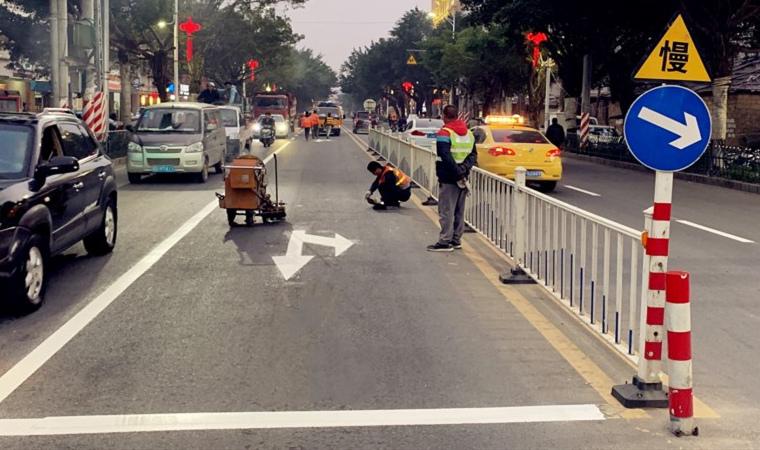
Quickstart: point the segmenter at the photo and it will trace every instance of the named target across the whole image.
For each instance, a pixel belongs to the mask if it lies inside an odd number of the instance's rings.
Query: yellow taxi
[[[522,166],[527,170],[526,177],[528,184],[535,187],[544,192],[552,192],[562,176],[562,166],[560,150],[547,139],[539,130],[524,125],[524,118],[518,115],[512,116],[487,116],[484,125],[473,127],[472,131],[475,137],[478,154],[478,164],[480,168],[510,179],[514,179],[516,167]]]

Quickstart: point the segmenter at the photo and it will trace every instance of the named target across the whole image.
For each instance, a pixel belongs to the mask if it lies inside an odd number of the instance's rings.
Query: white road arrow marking
[[[698,123],[696,117],[684,111],[685,124],[646,107],[642,107],[638,115],[639,118],[679,136],[680,137],[669,144],[679,149],[683,149],[695,143],[699,142],[702,138]]]
[[[291,235],[288,245],[287,253],[283,256],[272,256],[273,260],[285,279],[288,280],[305,266],[314,257],[309,255],[303,255],[303,244],[307,243],[329,247],[333,247],[336,257],[342,254],[352,246],[353,242],[336,233],[334,238],[320,236],[307,234],[304,230],[294,230]]]

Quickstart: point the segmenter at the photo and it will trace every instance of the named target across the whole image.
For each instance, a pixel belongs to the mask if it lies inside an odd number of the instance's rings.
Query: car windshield
[[[504,129],[493,129],[492,131],[495,142],[504,143],[515,143],[538,144],[542,144],[549,143],[547,139],[539,132],[534,130]]]
[[[29,126],[21,125],[8,125],[0,124],[0,142],[2,142],[2,146],[0,146],[0,179],[13,179],[22,178],[25,174],[30,152],[32,145],[33,132]]]
[[[271,108],[282,109],[287,108],[288,102],[286,97],[256,97],[254,103],[255,101],[255,107],[264,108]]]
[[[329,112],[333,117],[337,117],[341,114],[339,108],[335,107],[319,107],[317,110],[319,115],[327,115]]]
[[[414,123],[413,128],[430,129],[434,129],[438,130],[444,126],[443,120],[431,119],[415,119]]]
[[[196,110],[168,108],[166,109],[146,109],[139,121],[137,127],[137,132],[186,133],[200,133],[200,111]]]
[[[238,127],[238,115],[237,111],[230,109],[225,109],[220,109],[221,113],[222,121],[225,127]]]

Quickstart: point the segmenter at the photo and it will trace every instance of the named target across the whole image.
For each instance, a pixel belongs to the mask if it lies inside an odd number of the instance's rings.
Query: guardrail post
[[[667,364],[669,379],[669,397],[670,429],[676,436],[693,435],[698,435],[698,428],[694,425],[693,410],[693,394],[691,336],[689,277],[689,272],[669,271],[666,277],[666,302],[665,309],[667,328],[668,353]]]
[[[422,204],[426,206],[437,206],[438,202],[433,196],[434,187],[436,182],[436,160],[437,154],[434,144],[433,156],[429,160],[429,175],[430,179],[428,180],[429,184],[430,193],[431,193],[428,197]]]
[[[515,216],[514,245],[513,256],[516,262],[516,266],[509,271],[500,275],[500,281],[505,284],[535,284],[534,280],[526,274],[522,267],[524,265],[525,245],[527,226],[527,194],[525,193],[526,185],[526,169],[518,166],[515,170],[515,178],[516,186],[513,191],[513,203],[515,206]]]

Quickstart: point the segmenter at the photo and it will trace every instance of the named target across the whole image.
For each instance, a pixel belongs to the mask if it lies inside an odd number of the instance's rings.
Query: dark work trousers
[[[381,201],[386,205],[391,205],[398,204],[401,202],[405,202],[409,200],[411,196],[411,188],[402,189],[394,185],[389,185],[385,184],[381,184],[378,189],[381,197]]]
[[[305,129],[304,127],[305,139],[306,140],[308,141],[310,136],[310,127],[306,127]]]
[[[452,242],[461,242],[462,237],[465,227],[464,215],[467,190],[461,188],[456,184],[449,184],[441,183],[439,186],[439,192],[438,205],[441,230],[439,239],[439,243],[444,244],[448,244]]]

